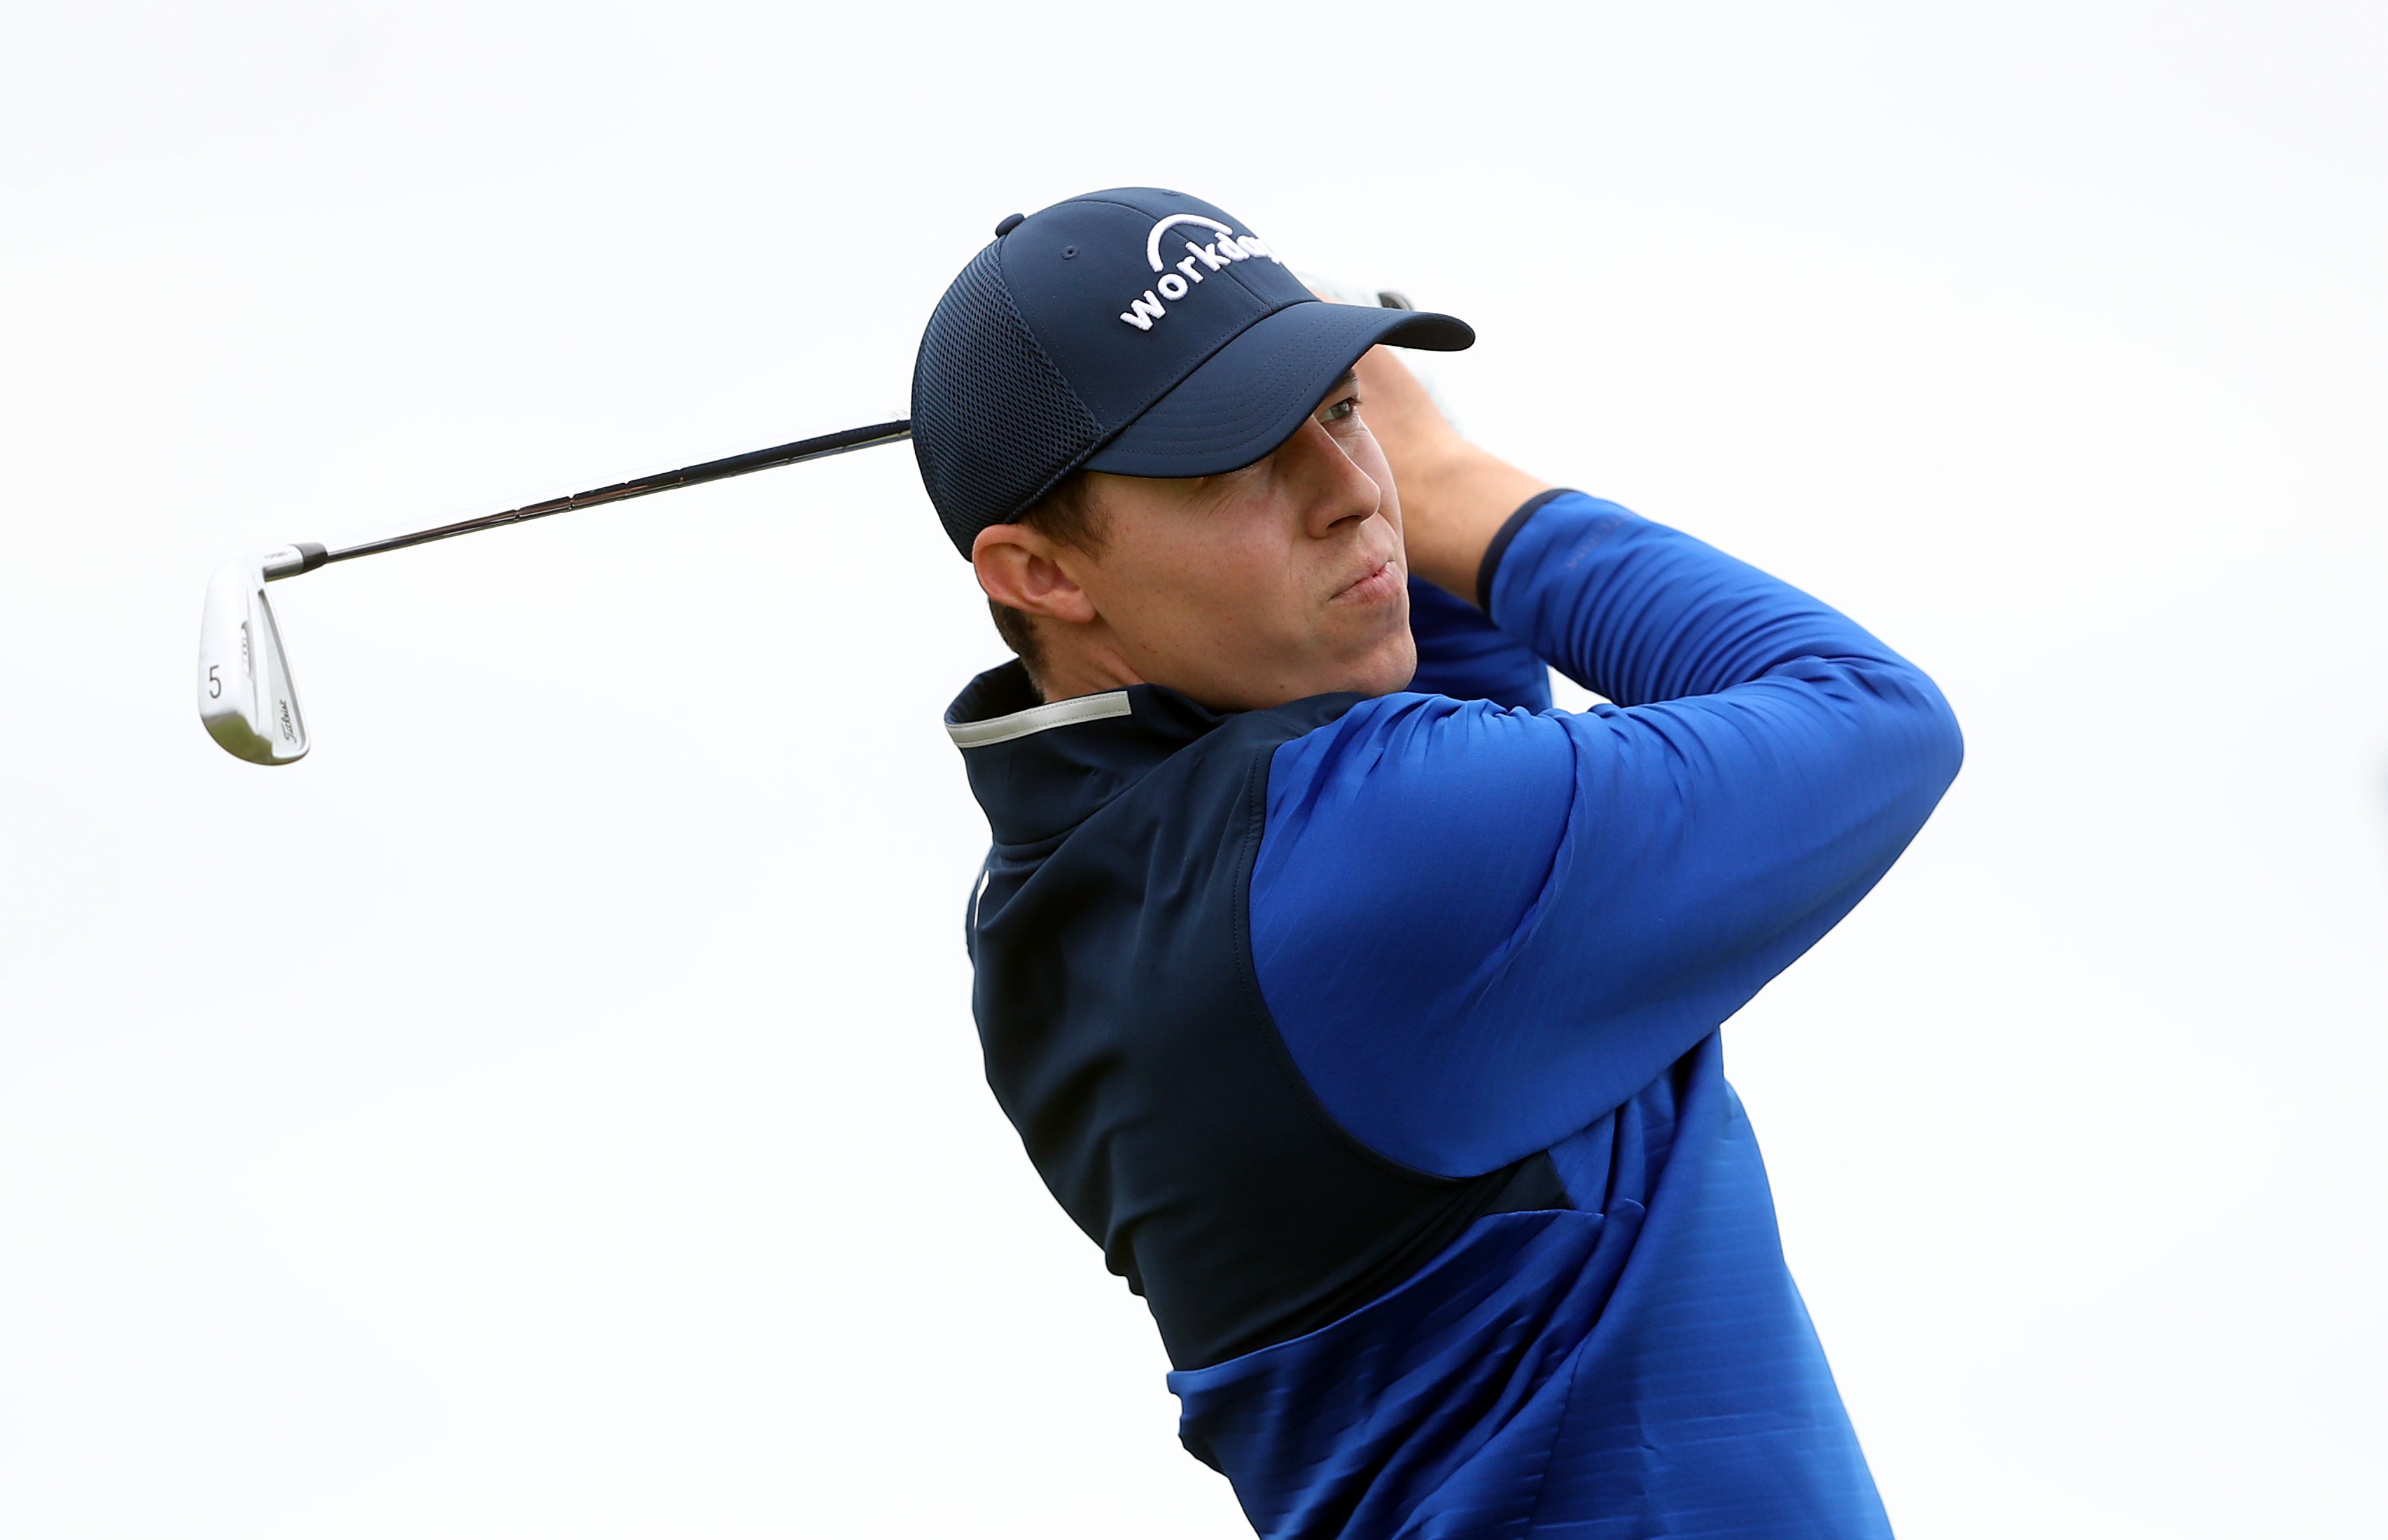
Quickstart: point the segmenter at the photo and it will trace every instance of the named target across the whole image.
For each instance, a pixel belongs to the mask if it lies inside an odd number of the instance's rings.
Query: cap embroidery
[[[1236,236],[1231,226],[1200,214],[1181,213],[1165,217],[1155,223],[1148,236],[1147,252],[1150,267],[1162,276],[1139,297],[1131,299],[1129,311],[1121,312],[1119,319],[1141,331],[1150,332],[1154,322],[1168,313],[1165,300],[1182,299],[1194,285],[1203,281],[1204,273],[1251,258],[1264,258],[1283,264],[1268,245],[1252,235]],[[1163,264],[1160,242],[1173,227],[1188,223],[1199,224],[1217,233],[1215,240],[1207,246],[1187,239],[1182,243],[1188,255],[1170,267]]]

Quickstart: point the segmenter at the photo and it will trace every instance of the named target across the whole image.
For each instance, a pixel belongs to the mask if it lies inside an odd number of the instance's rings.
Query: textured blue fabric
[[[1691,538],[1579,493],[1546,503],[1518,535],[1495,579],[1493,619],[1570,677],[1617,703],[1581,714],[1537,713],[1408,692],[1373,699],[1276,751],[1251,901],[1253,955],[1264,997],[1305,1079],[1343,1126],[1377,1152],[1439,1176],[1474,1176],[1558,1142],[1616,1107],[1708,1035],[1849,910],[1905,847],[1955,773],[1962,749],[1952,713],[1924,674],[1834,610]]]
[[[1366,1147],[1420,1171],[1464,1177],[1546,1150],[1576,1209],[1485,1217],[1401,1287],[1309,1335],[1173,1377],[1188,1447],[1227,1473],[1265,1536],[1882,1536],[1888,1526],[1780,1249],[1762,1161],[1722,1072],[1719,1025],[1849,910],[1905,847],[1955,773],[1962,750],[1952,713],[1924,675],[1836,612],[1700,542],[1579,493],[1549,501],[1518,528],[1492,579],[1492,615],[1506,633],[1617,705],[1573,716],[1412,692],[1368,701],[1274,751],[1249,905],[1254,967],[1266,1005],[1301,1075],[1327,1113]]]
[[[1566,1536],[1573,1540],[1637,1540],[1644,1536],[1886,1540],[1891,1531],[1804,1309],[1784,1266],[1763,1170],[1745,1116],[1721,1076],[1713,1037],[1679,1069],[1586,1134],[1616,1152],[1607,1190],[1582,1198],[1585,1208],[1487,1217],[1404,1286],[1321,1330],[1211,1368],[1171,1374],[1188,1448],[1231,1476],[1254,1528],[1268,1540]],[[1653,1168],[1642,1158],[1646,1142],[1672,1156]]]
[[[1547,665],[1531,649],[1496,627],[1480,608],[1421,579],[1409,579],[1412,628],[1418,650],[1418,668],[1409,688],[1414,692],[1464,700],[1485,699],[1500,706],[1543,710],[1553,705]]]

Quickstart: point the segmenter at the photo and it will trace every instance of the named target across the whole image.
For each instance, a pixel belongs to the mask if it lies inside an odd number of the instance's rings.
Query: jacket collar
[[[1065,834],[1136,783],[1157,765],[1238,714],[1214,711],[1167,687],[1147,684],[1042,705],[1022,665],[1016,660],[977,676],[958,696],[946,715],[946,728],[963,755],[971,783],[998,845],[1024,845]]]

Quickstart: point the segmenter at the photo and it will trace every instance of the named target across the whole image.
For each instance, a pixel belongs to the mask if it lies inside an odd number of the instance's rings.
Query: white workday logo
[[[1230,226],[1202,215],[1180,212],[1157,221],[1147,238],[1147,257],[1153,272],[1162,275],[1119,316],[1122,321],[1142,331],[1150,331],[1154,322],[1167,313],[1165,302],[1182,299],[1211,272],[1215,272],[1232,262],[1262,258],[1283,264],[1270,248],[1254,235],[1235,236]],[[1215,239],[1204,245],[1181,234],[1175,236],[1188,255],[1172,264],[1164,262],[1162,247],[1176,226],[1195,225],[1214,234]]]

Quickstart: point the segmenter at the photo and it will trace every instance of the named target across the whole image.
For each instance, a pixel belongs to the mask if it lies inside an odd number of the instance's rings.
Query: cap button
[[[1024,221],[1024,214],[1015,212],[1002,219],[995,228],[995,235],[999,238],[1007,235]]]

